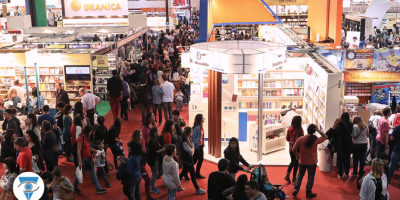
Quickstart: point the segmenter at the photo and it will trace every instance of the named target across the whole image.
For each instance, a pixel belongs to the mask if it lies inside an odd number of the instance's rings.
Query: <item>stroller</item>
[[[283,190],[281,189],[285,186],[281,185],[272,185],[273,190],[266,190],[264,187],[264,181],[263,176],[264,178],[267,174],[266,170],[264,166],[260,164],[259,166],[254,169],[251,173],[251,180],[257,181],[260,187],[260,192],[261,192],[266,196],[267,200],[279,200],[278,196],[275,193],[278,191]]]

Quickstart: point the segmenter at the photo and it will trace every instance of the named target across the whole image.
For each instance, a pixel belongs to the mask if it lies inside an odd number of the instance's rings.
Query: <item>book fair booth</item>
[[[190,67],[191,75],[191,97],[189,105],[189,124],[193,124],[196,114],[202,114],[206,118],[205,123],[206,152],[206,159],[217,161],[217,158],[223,156],[223,150],[232,136],[238,138],[241,148],[241,154],[251,163],[263,162],[261,164],[276,165],[286,164],[291,160],[287,152],[286,129],[290,124],[284,123],[280,112],[296,107],[296,112],[301,115],[305,124],[315,123],[322,130],[326,131],[331,127],[340,114],[339,107],[342,100],[340,95],[342,75],[341,71],[330,64],[320,55],[316,53],[286,53],[287,46],[281,43],[250,41],[226,41],[195,44],[191,46],[190,53],[182,58],[182,65]]]

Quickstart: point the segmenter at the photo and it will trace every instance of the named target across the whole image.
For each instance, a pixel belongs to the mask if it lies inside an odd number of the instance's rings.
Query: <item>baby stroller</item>
[[[263,177],[267,176],[267,174],[266,170],[264,166],[260,164],[259,166],[254,169],[251,173],[251,180],[256,180],[260,187],[260,192],[261,192],[266,196],[267,200],[279,200],[278,196],[275,194],[277,191],[281,191],[284,186],[282,185],[272,185],[272,190],[266,190],[264,187],[264,181]]]

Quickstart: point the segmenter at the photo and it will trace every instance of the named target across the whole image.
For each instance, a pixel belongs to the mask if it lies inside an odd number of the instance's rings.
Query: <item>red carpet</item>
[[[352,200],[359,199],[359,191],[356,187],[356,178],[350,178],[346,180],[338,180],[336,172],[327,173],[323,173],[317,170],[313,190],[318,196],[313,199],[336,200]],[[79,184],[79,188],[84,193],[76,195],[76,199],[85,200],[94,200],[127,199],[122,192],[122,185],[115,179],[115,170],[113,170],[108,177],[112,186],[111,188],[107,188],[108,192],[104,194],[97,194],[93,185],[92,185],[89,173],[85,173],[83,184]],[[127,152],[127,148],[125,145],[129,139],[133,131],[140,128],[141,124],[141,120],[140,109],[136,109],[129,111],[129,121],[123,121],[122,126],[122,132],[121,137],[124,142],[125,151]],[[283,178],[286,172],[287,167],[267,167],[266,169],[272,184],[284,184],[283,190],[293,199],[291,193],[293,192],[294,184],[286,184]],[[177,194],[177,200],[191,200],[191,198],[196,198],[196,200],[206,200],[208,195],[195,195],[195,190],[191,182],[182,180],[182,185],[186,190]],[[75,169],[73,163],[69,163],[65,162],[65,158],[61,158],[59,163],[63,170],[64,175],[68,177],[73,183],[75,176]],[[400,193],[398,181],[400,173],[398,171],[389,187],[390,199],[400,199]],[[161,200],[166,199],[167,192],[162,180],[157,180],[156,185],[163,193],[161,194],[152,194],[153,198],[157,198]],[[207,177],[209,173],[217,170],[217,165],[204,161],[201,173]],[[307,178],[305,178],[296,199],[305,200],[305,190]],[[111,112],[106,115],[106,126],[108,127],[112,124],[113,120]],[[207,190],[207,179],[202,179],[197,182],[202,189]],[[188,123],[188,107],[183,107],[184,111],[181,116]],[[146,200],[144,185],[144,181],[142,178],[141,187],[142,200]],[[112,155],[109,150],[108,159],[112,162]],[[104,182],[100,179],[100,183],[103,187]],[[147,172],[151,173],[149,167]],[[0,172],[3,175],[3,168]]]

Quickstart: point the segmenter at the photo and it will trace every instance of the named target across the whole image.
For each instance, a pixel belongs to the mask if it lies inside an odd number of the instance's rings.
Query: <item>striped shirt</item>
[[[81,101],[83,104],[83,108],[86,108],[84,109],[89,110],[95,108],[96,102],[97,101],[101,99],[97,96],[91,93],[87,92],[83,95],[83,96],[81,100]]]

